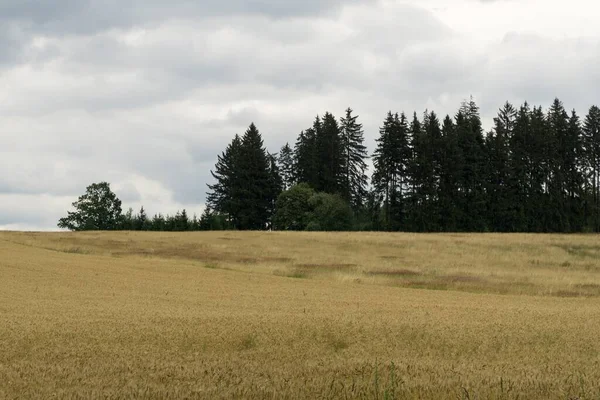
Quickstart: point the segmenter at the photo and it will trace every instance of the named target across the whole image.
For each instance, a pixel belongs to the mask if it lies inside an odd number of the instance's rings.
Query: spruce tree
[[[135,230],[140,231],[147,230],[147,226],[148,220],[144,207],[142,206],[140,210],[140,211],[136,217],[135,222]]]
[[[321,129],[321,120],[317,117],[313,127],[301,132],[296,143],[294,151],[294,179],[295,183],[305,183],[316,189],[318,183],[318,166],[316,141],[317,135],[317,131]]]
[[[486,213],[487,201],[485,190],[486,182],[486,169],[487,159],[481,121],[478,107],[472,98],[469,102],[463,103],[456,118],[456,126],[459,144],[464,160],[461,182],[462,197],[461,212],[463,219],[460,228],[467,231],[479,232],[487,229]]]
[[[494,120],[494,127],[486,138],[486,143],[488,158],[488,170],[487,193],[489,201],[488,204],[488,219],[491,229],[495,231],[506,232],[510,232],[516,230],[515,217],[516,212],[512,203],[513,199],[510,181],[512,177],[512,173],[510,169],[510,142],[515,126],[516,110],[508,101],[499,111],[497,116]]]
[[[545,209],[546,213],[546,223],[545,230],[552,232],[567,232],[571,230],[568,212],[568,207],[565,194],[567,189],[566,187],[568,170],[571,162],[567,151],[567,139],[569,128],[569,120],[568,115],[562,103],[559,99],[555,99],[547,115],[547,125],[548,129],[547,138],[547,150],[546,159],[550,173],[548,177],[548,205]]]
[[[377,140],[377,146],[373,156],[374,171],[372,176],[373,194],[371,209],[375,207],[374,200],[383,205],[383,229],[391,231],[401,230],[405,223],[405,199],[409,184],[408,177],[408,172],[410,160],[410,151],[408,139],[408,127],[405,115],[393,114],[390,110],[380,130],[380,136]]]
[[[332,114],[327,112],[323,117],[321,129],[317,131],[316,142],[317,157],[318,181],[315,190],[332,194],[338,194],[342,193],[342,176],[344,160],[341,136],[340,128],[336,119]]]
[[[294,152],[287,142],[281,149],[277,161],[279,172],[282,180],[283,190],[287,190],[292,187],[295,183],[294,158]]]
[[[272,194],[270,164],[267,152],[263,146],[263,140],[258,130],[254,124],[251,124],[242,139],[241,149],[239,159],[239,175],[241,184],[239,191],[239,197],[236,198],[240,205],[239,216],[239,229],[244,230],[265,230],[270,217]]]
[[[509,159],[511,175],[509,182],[509,189],[514,218],[514,230],[520,232],[525,232],[530,229],[531,223],[529,219],[533,205],[530,198],[531,194],[530,174],[531,166],[531,156],[529,151],[528,144],[531,140],[531,110],[528,104],[524,103],[516,113],[514,127],[509,142]]]
[[[284,189],[284,185],[280,170],[278,166],[278,162],[276,156],[270,154],[268,155],[269,167],[269,185],[267,194],[269,202],[268,211],[269,216],[268,221],[269,228],[273,228],[273,219],[275,215],[276,207],[276,203],[279,196]]]
[[[210,208],[228,216],[228,218],[232,226],[237,229],[240,227],[241,212],[243,207],[242,202],[242,187],[245,183],[242,178],[240,161],[242,152],[243,151],[241,139],[237,134],[223,153],[219,156],[215,167],[215,171],[210,172],[217,183],[208,186],[210,190],[207,199],[207,203]]]
[[[585,164],[588,174],[590,205],[589,209],[591,229],[595,232],[600,232],[600,108],[596,106],[592,106],[589,111],[584,123],[583,130],[583,143]]]
[[[459,223],[462,219],[461,210],[458,206],[460,203],[460,182],[464,161],[464,157],[460,148],[455,125],[451,117],[447,115],[444,120],[442,126],[442,133],[441,146],[442,152],[440,160],[440,175],[438,197],[438,204],[440,212],[440,230],[448,232],[454,232],[459,230]]]
[[[357,122],[358,116],[352,116],[353,109],[347,108],[345,117],[341,119],[340,128],[342,143],[343,164],[342,179],[342,190],[343,198],[351,204],[353,210],[358,211],[363,207],[367,191],[367,177],[366,172],[367,166],[365,160],[368,158],[366,146],[364,144],[364,135],[363,126]]]
[[[438,207],[438,194],[440,178],[440,174],[442,135],[439,120],[434,112],[426,112],[421,129],[414,129],[412,140],[413,156],[410,169],[413,188],[412,206],[410,216],[412,230],[431,232],[440,230],[440,213]],[[415,128],[419,125],[414,121]]]

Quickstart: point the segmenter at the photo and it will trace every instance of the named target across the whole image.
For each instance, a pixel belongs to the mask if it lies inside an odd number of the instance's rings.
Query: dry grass
[[[600,239],[596,236],[508,235],[457,235],[274,233],[109,233],[61,234],[0,233],[0,398],[343,398],[600,399]]]

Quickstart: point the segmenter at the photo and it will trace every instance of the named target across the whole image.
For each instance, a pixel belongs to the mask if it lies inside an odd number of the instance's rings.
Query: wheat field
[[[376,399],[600,399],[600,240],[599,236],[529,235],[430,235],[367,233],[121,233],[0,233],[0,398],[149,398]]]

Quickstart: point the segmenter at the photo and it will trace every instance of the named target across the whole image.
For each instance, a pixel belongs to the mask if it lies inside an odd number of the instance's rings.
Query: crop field
[[[113,233],[0,233],[0,398],[208,398],[313,399],[317,398],[414,399],[600,399],[600,236],[463,234],[431,235],[368,233],[129,233]]]

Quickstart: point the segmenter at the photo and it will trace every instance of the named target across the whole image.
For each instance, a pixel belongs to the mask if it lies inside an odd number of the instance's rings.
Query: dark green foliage
[[[243,183],[240,171],[241,167],[240,162],[242,151],[242,140],[237,134],[223,153],[218,156],[218,160],[215,167],[215,172],[211,171],[212,176],[217,182],[212,185],[208,185],[210,191],[207,198],[207,203],[210,208],[226,215],[232,226],[239,228],[240,224],[242,205],[242,191]]]
[[[296,180],[296,175],[294,165],[294,153],[288,143],[281,148],[277,162],[278,167],[282,182],[282,190],[286,190],[290,188],[295,184]]]
[[[344,165],[344,159],[340,129],[336,118],[330,113],[325,113],[320,129],[318,129],[316,139],[317,163],[317,183],[314,190],[330,193],[341,194],[343,191],[343,179],[342,177]]]
[[[276,207],[276,202],[278,197],[283,190],[284,186],[283,180],[278,166],[277,159],[274,155],[268,155],[269,165],[269,181],[268,190],[266,194],[269,200],[268,207],[268,225],[272,228]]]
[[[145,211],[143,206],[142,206],[139,213],[138,214],[135,219],[134,225],[134,229],[138,231],[143,231],[148,230],[148,226],[149,222]]]
[[[438,209],[438,194],[440,183],[440,175],[442,152],[442,134],[439,120],[434,112],[425,113],[422,127],[420,127],[416,115],[411,128],[413,156],[410,165],[410,172],[412,188],[412,193],[410,201],[409,219],[411,228],[416,231],[438,231],[440,227],[440,213]]]
[[[377,203],[383,206],[383,228],[392,231],[403,229],[404,221],[406,193],[409,187],[409,171],[411,152],[408,140],[408,128],[405,114],[400,115],[389,112],[380,130],[380,135],[377,141],[377,146],[373,156],[374,171],[372,176],[373,194],[370,200],[370,208],[372,213]]]
[[[273,195],[271,165],[268,154],[263,146],[263,140],[255,125],[251,124],[242,139],[241,151],[239,156],[237,172],[241,183],[239,187],[239,197],[234,200],[240,205],[238,226],[239,230],[263,230],[267,228],[267,223],[270,218],[273,199]]]
[[[318,186],[318,176],[317,139],[317,132],[321,130],[321,122],[318,116],[314,123],[313,127],[301,132],[296,143],[294,154],[294,160],[295,166],[294,170],[295,176],[294,183],[307,183],[313,188]]]
[[[310,222],[311,212],[310,200],[316,193],[306,182],[292,187],[286,191],[282,192],[279,196],[276,203],[276,213],[274,221],[274,227],[278,230],[291,230],[298,231],[305,230]]]
[[[215,182],[210,185],[206,208],[200,218],[189,218],[186,209],[173,215],[157,214],[150,220],[143,206],[135,216],[132,209],[121,215],[121,204],[107,183],[92,184],[73,206],[75,210],[59,221],[59,227],[74,230],[130,230],[185,231],[230,229],[257,230],[272,228],[284,230],[368,230],[440,232],[464,231],[469,232],[600,232],[600,108],[593,106],[582,123],[575,111],[568,113],[559,99],[555,99],[548,111],[524,104],[517,109],[508,102],[499,110],[492,129],[484,136],[478,105],[472,100],[463,103],[454,119],[447,115],[442,122],[434,112],[426,112],[421,122],[415,113],[410,126],[404,114],[388,113],[380,129],[373,158],[372,185],[367,187],[365,172],[366,151],[362,126],[349,108],[339,124],[330,112],[314,120],[312,127],[300,133],[293,152],[289,145],[283,146],[278,157],[267,152],[257,128],[252,123],[243,137],[236,136],[218,159],[213,175]]]
[[[207,200],[208,206],[220,214],[227,216],[229,224],[236,229],[245,230],[265,230],[272,217],[274,204],[282,185],[275,157],[271,157],[264,148],[262,138],[255,125],[252,123],[242,138],[236,135],[232,142],[218,159],[214,172],[210,171],[217,182],[212,185],[208,185],[210,190]]]
[[[342,194],[345,200],[350,203],[355,211],[361,210],[366,199],[368,179],[366,173],[367,166],[365,160],[368,158],[366,146],[364,144],[364,133],[362,125],[357,122],[358,116],[352,116],[353,109],[347,108],[345,117],[341,119],[340,128],[342,144],[343,166],[341,174],[342,181],[341,186]]]
[[[595,232],[600,232],[600,108],[593,106],[586,117],[583,128],[583,157],[585,174],[586,180],[585,187],[588,194],[587,208],[587,214],[589,221],[588,228]]]
[[[311,210],[310,215],[310,221],[306,229],[313,231],[348,231],[352,229],[353,223],[353,213],[348,203],[340,196],[322,192],[312,196],[309,201],[309,205]]]
[[[292,187],[288,190],[281,193],[277,201],[277,212],[274,225],[277,230],[287,230],[300,231],[304,230],[317,231],[345,231],[352,230],[353,226],[353,213],[348,203],[340,196],[322,192],[317,193],[307,184],[303,183]]]
[[[60,219],[57,227],[74,231],[102,230],[107,231],[121,229],[122,214],[121,216],[121,202],[111,190],[109,183],[105,182],[93,184],[87,187],[84,195],[80,196],[78,200],[72,204],[76,211],[69,211],[68,216]]]
[[[512,175],[510,160],[510,141],[515,128],[516,110],[511,104],[507,102],[494,120],[495,127],[486,138],[486,145],[488,157],[487,179],[488,209],[488,223],[496,230],[503,232],[509,232],[514,231],[517,223],[516,212],[513,201],[515,196],[511,182]]]

